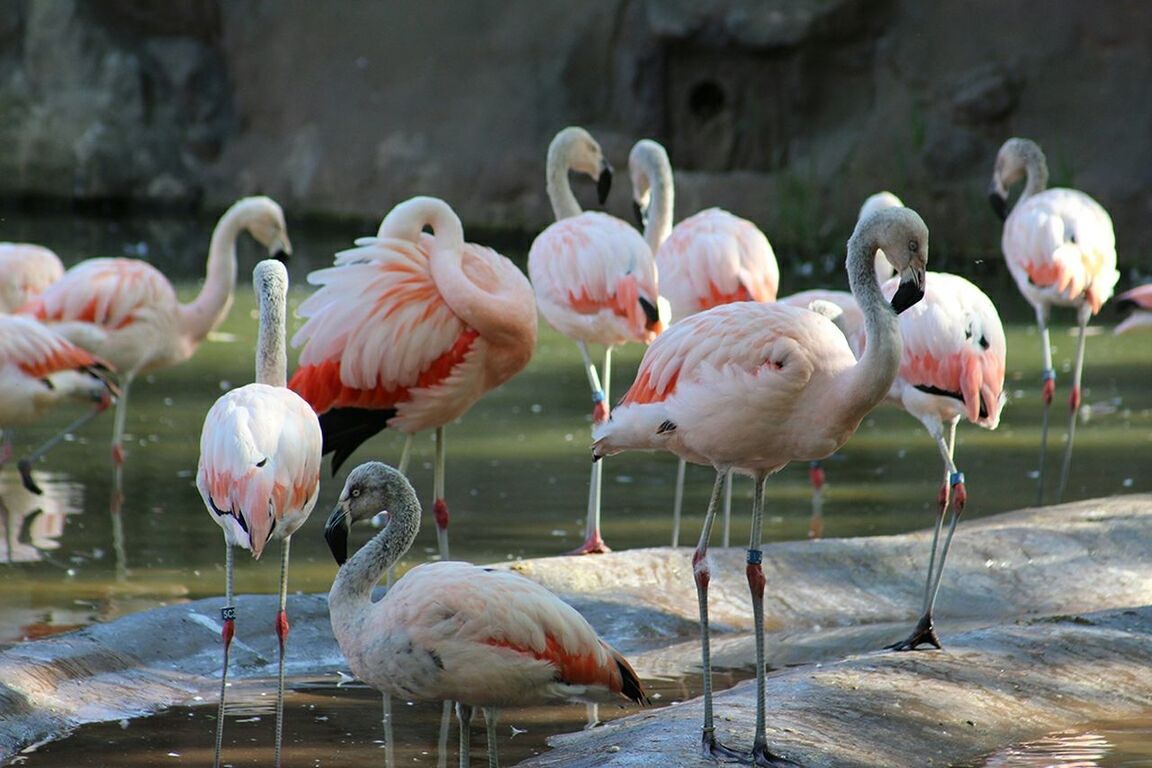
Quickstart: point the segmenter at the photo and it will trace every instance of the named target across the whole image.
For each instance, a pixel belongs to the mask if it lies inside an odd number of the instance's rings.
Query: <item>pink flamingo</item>
[[[1114,333],[1121,334],[1142,327],[1152,326],[1152,282],[1134,288],[1117,296],[1116,300],[1117,306],[1121,311],[1130,310],[1130,314],[1119,324],[1114,329]]]
[[[383,574],[409,550],[419,530],[421,509],[412,486],[399,471],[379,462],[368,462],[352,470],[325,527],[325,537],[340,568],[328,596],[333,632],[353,674],[381,692],[408,700],[455,700],[461,724],[459,766],[468,766],[471,708],[483,707],[487,726],[489,765],[497,766],[496,708],[568,700],[602,701],[621,695],[639,704],[648,701],[640,680],[628,662],[599,637],[581,614],[543,587],[519,574],[456,562],[430,562],[409,570],[375,603],[371,592]],[[347,545],[351,524],[380,514],[386,514],[387,525],[348,560]]]
[[[725,476],[734,470],[752,474],[756,481],[746,573],[752,597],[756,646],[757,694],[756,734],[751,759],[758,764],[778,765],[784,762],[767,752],[764,697],[765,673],[761,537],[765,480],[793,460],[815,460],[830,455],[848,440],[863,419],[887,394],[898,371],[902,347],[896,313],[908,308],[922,297],[928,249],[928,229],[912,209],[890,207],[859,223],[848,243],[847,269],[850,287],[865,317],[867,347],[857,362],[841,331],[820,313],[785,305],[744,302],[722,305],[675,323],[647,349],[634,383],[608,421],[595,429],[594,458],[632,449],[670,451],[693,462],[714,466],[717,476],[693,563],[700,611],[705,708],[702,744],[707,753],[742,756],[717,742],[712,710],[707,590],[709,579],[707,547]],[[901,276],[901,285],[888,306],[874,273],[874,253],[880,247]]]
[[[321,287],[298,307],[298,315],[308,319],[293,338],[293,346],[302,346],[298,367],[288,384],[318,412],[324,435],[324,454],[333,453],[333,474],[359,445],[386,427],[408,434],[405,457],[413,434],[434,427],[436,436],[434,472],[434,509],[441,558],[449,558],[447,529],[449,517],[444,488],[444,426],[463,415],[487,392],[511,378],[528,364],[535,346],[537,322],[531,287],[522,272],[510,261],[489,248],[465,242],[461,222],[444,200],[417,196],[396,206],[382,222],[377,237],[358,240],[357,247],[337,254],[335,266],[311,273],[308,280]],[[434,234],[421,233],[425,225],[431,226]]]
[[[217,724],[214,766],[219,766],[222,747],[226,682],[230,644],[234,635],[233,546],[243,547],[258,560],[266,544],[274,538],[282,540],[279,604],[276,625],[280,653],[276,712],[275,765],[280,766],[283,724],[284,660],[289,625],[285,609],[290,539],[310,515],[319,493],[322,436],[318,419],[306,402],[286,387],[286,355],[285,332],[288,275],[282,263],[271,259],[258,263],[252,279],[259,302],[259,331],[256,359],[256,382],[233,390],[220,397],[206,415],[201,435],[197,487],[213,520],[223,529],[226,547],[226,606],[222,609],[224,657]]]
[[[664,146],[645,138],[633,146],[629,162],[635,204],[643,222],[646,241],[655,254],[662,296],[668,300],[672,322],[719,305],[736,301],[775,301],[779,282],[779,269],[768,238],[752,223],[719,208],[706,209],[672,226],[674,189],[672,167]],[[676,478],[672,546],[678,546],[686,469],[686,460],[679,458]],[[729,474],[724,496],[723,546],[729,546],[731,496],[731,478]]]
[[[64,437],[107,409],[118,392],[108,367],[94,356],[35,320],[24,316],[0,315],[0,432],[4,432],[4,442],[0,449],[0,465],[12,455],[7,430],[10,426],[32,423],[57,404],[68,400],[95,403],[91,410],[51,438],[17,463],[23,484],[33,494],[42,494],[31,474],[32,464],[44,455]]]
[[[64,268],[58,256],[51,250],[37,244],[0,242],[0,312],[7,313],[15,312],[26,303],[40,294],[43,290],[63,276]]]
[[[1077,416],[1080,404],[1086,325],[1111,296],[1117,280],[1115,238],[1109,214],[1093,199],[1081,191],[1061,188],[1047,188],[1048,170],[1044,154],[1037,144],[1024,138],[1011,138],[1003,144],[997,155],[989,195],[994,210],[1004,221],[1002,248],[1008,267],[1023,296],[1034,308],[1042,342],[1043,366],[1043,416],[1038,476],[1037,505],[1043,502],[1045,461],[1050,405],[1056,387],[1048,325],[1051,306],[1067,306],[1076,308],[1079,332],[1070,399],[1068,431],[1056,501],[1061,500],[1069,473]],[[1024,189],[1010,213],[1007,209],[1008,188],[1022,177],[1027,178]]]
[[[606,198],[612,172],[597,142],[583,128],[569,127],[560,131],[550,144],[547,161],[547,191],[557,221],[544,230],[532,243],[528,259],[528,269],[540,313],[552,327],[578,344],[592,392],[594,425],[608,418],[612,347],[630,341],[648,343],[663,329],[654,257],[644,238],[622,220],[599,212],[582,212],[567,180],[570,169],[597,178],[601,202]],[[585,540],[574,554],[610,552],[602,537],[600,527],[601,465],[592,465]],[[605,345],[604,362],[600,375],[592,363],[586,345],[590,343]]]
[[[123,441],[130,385],[139,374],[170,367],[188,360],[208,334],[224,320],[232,304],[237,272],[236,241],[241,231],[246,230],[273,254],[292,253],[281,207],[267,197],[252,197],[239,200],[223,214],[214,231],[208,255],[206,280],[194,302],[181,304],[171,283],[158,269],[144,261],[122,258],[101,258],[86,260],[72,267],[36,299],[22,309],[112,365],[121,376],[121,393],[118,399],[112,441],[112,457],[118,469],[124,463]]]

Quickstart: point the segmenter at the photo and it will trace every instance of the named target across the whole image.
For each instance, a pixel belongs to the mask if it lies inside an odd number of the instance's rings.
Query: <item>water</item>
[[[247,277],[260,254],[249,241],[241,247],[241,285],[230,318],[190,363],[139,380],[132,389],[123,503],[114,506],[109,448],[111,413],[92,423],[34,468],[46,495],[38,498],[24,492],[12,466],[0,470],[0,647],[165,604],[223,593],[223,542],[193,486],[202,418],[219,393],[252,380],[256,312]],[[485,398],[447,432],[447,480],[453,555],[476,562],[561,554],[582,541],[587,490],[590,401],[575,345],[544,327],[536,355],[525,372]],[[824,534],[835,537],[905,532],[931,524],[941,469],[937,452],[920,424],[892,407],[875,410],[842,452],[828,462]],[[1152,491],[1147,459],[1152,443],[1152,335],[1117,337],[1100,331],[1089,339],[1084,391],[1085,420],[1078,430],[1075,463],[1065,500]],[[933,264],[938,269],[968,270],[997,303],[1008,331],[1008,406],[996,432],[961,425],[956,460],[967,476],[970,518],[1032,505],[1039,428],[1039,343],[1029,308],[997,265]],[[9,239],[37,240],[57,249],[67,264],[94,255],[144,255],[177,279],[185,300],[196,292],[212,223],[167,219],[151,224],[90,219],[44,220],[5,218],[0,230]],[[636,454],[611,458],[605,468],[604,535],[616,549],[667,544],[675,464],[671,457]],[[403,438],[386,432],[361,448],[335,480],[325,475],[315,517],[294,537],[289,587],[296,592],[326,592],[336,569],[319,532],[347,471],[364,459],[398,460]],[[808,530],[809,492],[806,467],[794,465],[769,483],[765,540],[803,539]],[[330,262],[332,252],[375,227],[368,223],[333,229],[289,225],[296,250],[291,268],[293,308],[309,293],[303,275]],[[1057,315],[1053,332],[1056,366],[1062,371],[1053,418],[1049,471],[1057,471],[1074,339],[1068,313]],[[711,470],[690,467],[682,542],[694,543],[711,486]],[[275,592],[277,565],[239,556],[236,583],[241,592]],[[22,454],[76,416],[64,410],[15,435],[15,451]],[[418,437],[410,475],[426,502],[431,490],[431,439]],[[733,543],[746,541],[752,484],[737,480]],[[613,391],[619,394],[631,379],[643,350],[633,345],[616,354]],[[783,265],[785,290],[846,283],[842,273],[799,279],[800,266]],[[427,524],[405,564],[421,562],[435,551],[434,530]],[[76,736],[50,748],[69,752]],[[193,722],[208,715],[194,710],[182,714]],[[102,739],[118,726],[98,726]]]
[[[1138,720],[1092,723],[1077,729],[1051,734],[1035,741],[1008,747],[973,763],[967,764],[959,768],[1147,768],[1152,765],[1152,712],[1148,717]]]

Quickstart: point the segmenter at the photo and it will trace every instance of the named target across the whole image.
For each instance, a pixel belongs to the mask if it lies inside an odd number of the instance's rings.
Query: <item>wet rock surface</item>
[[[955,540],[937,610],[937,626],[947,650],[894,653],[876,650],[908,634],[919,605],[930,534],[773,544],[765,546],[769,663],[772,668],[800,665],[769,677],[769,740],[773,748],[804,765],[941,765],[1086,720],[1132,716],[1152,708],[1152,496],[1139,494],[1016,512],[962,524]],[[17,646],[0,653],[0,761],[32,742],[59,737],[82,723],[136,716],[201,697],[214,700],[220,661],[220,597],[148,611],[62,636]],[[550,558],[503,564],[545,584],[570,601],[647,676],[682,675],[699,664],[691,550],[661,548],[582,558]],[[555,739],[555,751],[530,761],[530,765],[689,765],[698,759],[699,700],[627,717],[601,729]],[[717,632],[714,651],[717,667],[748,668],[754,652],[742,549],[713,551],[712,614]],[[324,595],[290,596],[289,675],[334,673],[344,667],[329,627]],[[276,666],[275,596],[240,596],[231,678],[272,677]],[[716,699],[722,737],[738,747],[751,744],[755,688],[741,683]]]

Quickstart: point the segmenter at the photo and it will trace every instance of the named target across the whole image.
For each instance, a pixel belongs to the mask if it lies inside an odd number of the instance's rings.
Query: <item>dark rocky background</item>
[[[542,182],[547,141],[564,124],[584,124],[598,137],[619,170],[633,141],[646,135],[666,143],[677,171],[677,217],[720,204],[762,225],[782,259],[840,252],[863,197],[885,187],[921,211],[933,230],[933,252],[998,256],[1000,228],[984,199],[995,151],[1012,134],[1035,138],[1048,153],[1053,184],[1078,186],[1102,201],[1115,219],[1123,272],[1152,262],[1152,4],[1119,0],[950,0],[476,0],[471,2],[254,0],[0,0],[0,199],[10,203],[123,210],[156,206],[216,210],[243,194],[262,192],[278,198],[290,216],[379,217],[398,201],[419,192],[447,198],[473,230],[520,232],[529,237],[551,222]],[[609,208],[622,216],[630,210],[624,173]]]

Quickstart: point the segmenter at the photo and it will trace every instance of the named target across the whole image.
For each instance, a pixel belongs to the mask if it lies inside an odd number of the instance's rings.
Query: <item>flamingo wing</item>
[[[62,277],[64,269],[59,257],[51,250],[39,245],[24,243],[0,243],[0,312],[14,312]]]
[[[169,281],[153,265],[134,259],[102,258],[84,261],[67,272],[22,311],[32,314],[40,320],[51,323],[81,322],[97,325],[109,330],[119,330],[158,308],[174,311],[177,304],[177,297]]]
[[[205,418],[201,436],[197,486],[207,508],[224,531],[227,544],[249,549],[257,559],[270,539],[290,536],[309,516],[318,496],[322,438],[319,421],[307,403],[288,389],[255,383],[230,391],[217,400]]]
[[[947,273],[931,273],[927,276],[925,298],[899,317],[903,348],[899,378],[922,392],[954,398],[961,403],[969,421],[988,428],[997,427],[1001,411],[1006,362],[1006,337],[998,314],[990,298],[965,278]],[[897,290],[899,280],[894,278],[882,287],[888,298]]]
[[[660,278],[661,291],[671,304],[673,322],[690,314],[733,301],[771,301],[776,298],[779,275],[778,265],[768,240],[756,226],[721,209],[714,208],[697,213],[678,224],[660,248],[656,257]]]
[[[552,326],[568,337],[581,341],[614,345],[632,341],[648,342],[662,330],[655,261],[648,246],[638,232],[617,218],[600,213],[587,212],[553,223],[537,237],[531,247],[528,261],[529,273],[540,312]]]

